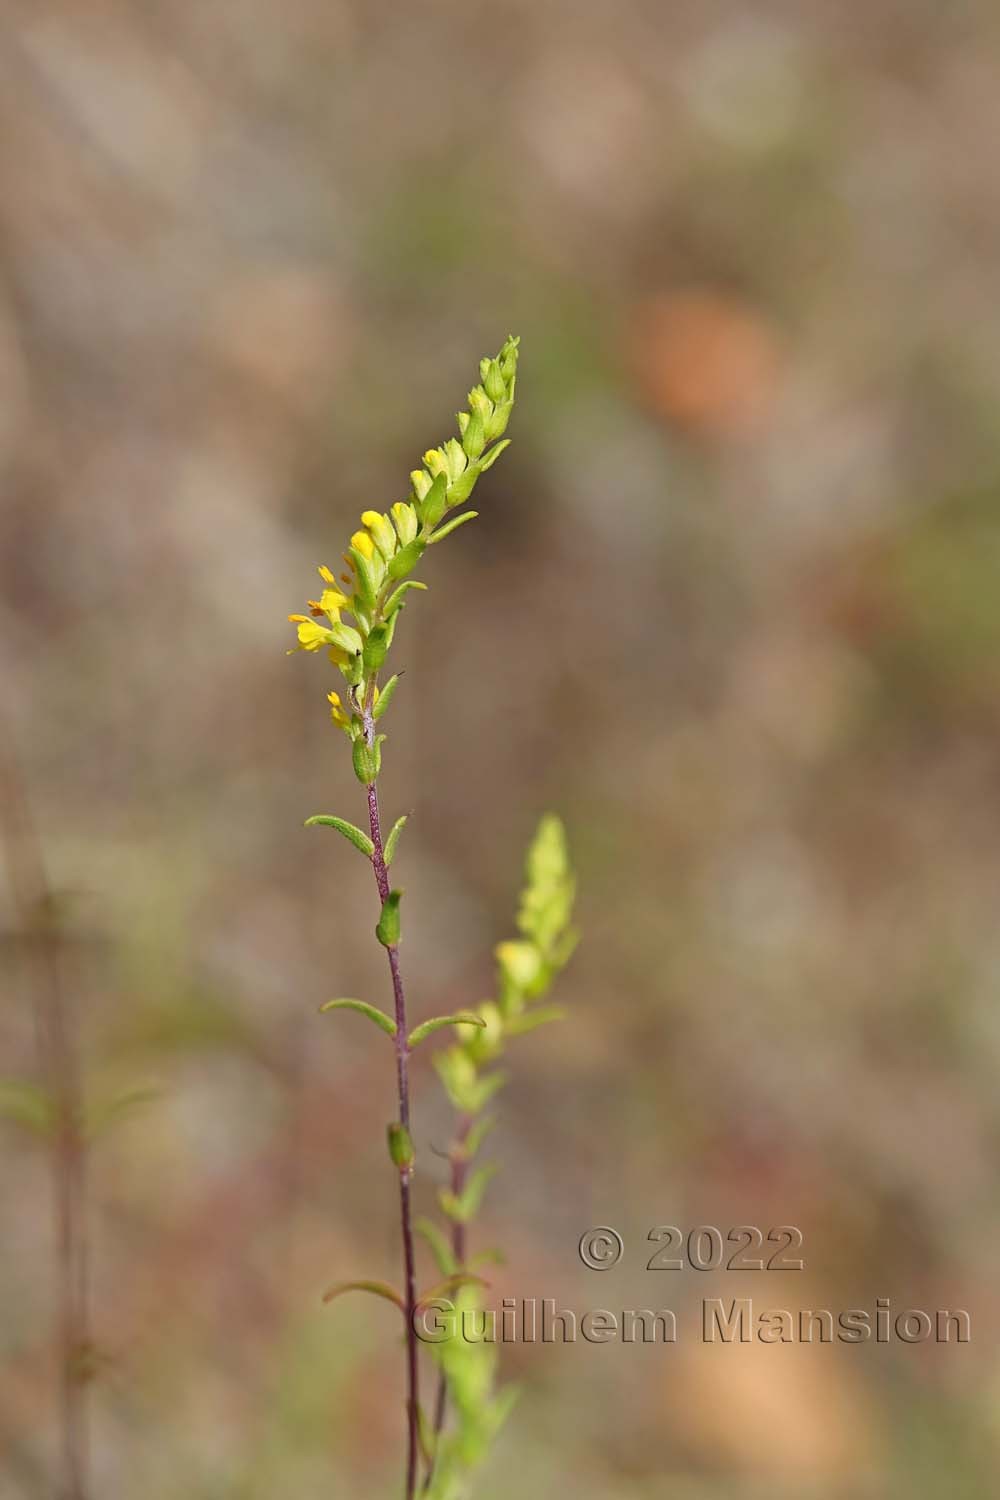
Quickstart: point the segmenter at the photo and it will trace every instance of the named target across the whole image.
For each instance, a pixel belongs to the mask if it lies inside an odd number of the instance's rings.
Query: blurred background
[[[987,0],[676,4],[314,0],[263,3],[7,3],[0,68],[0,461],[2,466],[1,1059],[0,1496],[58,1494],[60,1321],[46,1077],[78,1078],[99,1131],[71,1174],[89,1262],[89,1498],[393,1496],[400,1483],[402,1365],[394,1312],[366,1299],[320,1306],[331,1279],[398,1274],[396,1206],[383,1138],[394,1082],[378,1037],[357,1017],[315,1014],[334,993],[387,1000],[370,880],[346,844],[304,817],[364,812],[316,660],[284,655],[319,562],[334,563],[362,508],[396,502],[421,451],[447,436],[482,355],[519,332],[523,357],[510,452],[476,492],[482,518],[429,558],[394,652],[407,673],[393,709],[382,787],[387,813],[412,812],[397,864],[408,897],[405,964],[417,1016],[489,995],[492,945],[510,933],[525,841],[546,807],[565,817],[580,875],[582,945],[558,992],[572,1018],[519,1044],[490,1153],[504,1168],[488,1195],[483,1232],[508,1250],[495,1295],[548,1296],[573,1309],[672,1306],[682,1331],[675,1347],[510,1346],[503,1369],[525,1389],[478,1494],[592,1500],[843,1500],[992,1493],[1000,1448],[1000,1372],[996,1351],[1000,829],[1000,181],[988,162],[1000,95],[1000,17]],[[703,1346],[697,1335],[700,1298],[740,1294],[762,1306],[967,1308],[970,1345]],[[646,1272],[650,1228],[799,1225],[804,1273]],[[416,1068],[419,1207],[430,1209],[448,1116],[426,1058]],[[576,1241],[594,1223],[618,1227],[627,1253],[603,1276],[580,1265]]]

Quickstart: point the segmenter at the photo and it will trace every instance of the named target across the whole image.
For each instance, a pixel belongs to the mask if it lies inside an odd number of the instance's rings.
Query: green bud
[[[448,478],[454,483],[464,471],[467,464],[467,459],[464,451],[457,439],[452,438],[447,441],[444,449],[447,465]]]
[[[383,904],[379,921],[376,928],[376,937],[384,947],[394,947],[400,941],[400,906],[402,891],[393,889],[389,894]]]
[[[471,419],[469,413],[464,411],[456,413],[456,419],[460,433],[463,437]]]
[[[411,471],[410,477],[413,493],[416,499],[423,499],[432,484],[432,478],[424,469]]]
[[[486,426],[487,438],[491,442],[502,436],[508,425],[512,409],[513,403],[509,401],[497,404]]]
[[[436,477],[434,482],[418,505],[418,515],[425,526],[432,527],[444,512],[447,502],[448,476],[443,472]]]
[[[510,940],[498,944],[495,950],[496,956],[506,977],[521,991],[529,990],[537,981],[542,970],[543,960],[534,943],[527,941]]]
[[[365,512],[363,519],[371,533],[377,547],[386,561],[392,558],[397,546],[397,537],[388,515],[374,512]]]
[[[381,735],[376,737],[374,742],[370,747],[363,738],[354,741],[352,748],[353,767],[358,780],[367,785],[375,781],[381,771],[381,754],[380,745],[385,736]]]
[[[486,440],[486,432],[483,415],[480,411],[475,411],[467,425],[463,437],[463,449],[468,458],[475,460],[479,457],[483,450]]]
[[[448,474],[448,464],[444,449],[429,449],[423,456],[424,464],[432,476],[436,478],[440,473]]]
[[[414,506],[404,502],[398,502],[391,507],[393,517],[400,541],[404,546],[413,541],[417,534],[418,528],[418,517]],[[431,481],[425,473],[423,477],[428,481],[422,493],[430,488]]]
[[[395,1165],[402,1169],[408,1169],[412,1167],[415,1157],[414,1149],[411,1137],[405,1126],[398,1122],[391,1122],[387,1128],[387,1137],[390,1158]]]
[[[495,402],[506,400],[507,392],[505,379],[498,361],[494,359],[488,362],[488,367],[483,379],[486,394]]]
[[[499,357],[500,369],[505,381],[510,385],[516,377],[517,359],[519,339],[510,335],[506,341]]]
[[[380,571],[374,565],[374,557],[370,560],[355,548],[351,547],[349,551],[354,563],[358,595],[367,611],[371,611],[375,607],[380,579]]]

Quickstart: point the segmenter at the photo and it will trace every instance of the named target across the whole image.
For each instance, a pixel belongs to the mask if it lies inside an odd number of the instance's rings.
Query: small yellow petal
[[[307,651],[316,651],[330,643],[331,633],[329,629],[309,620],[303,620],[298,626],[298,637],[301,647]]]
[[[324,581],[330,584],[334,584],[335,580],[334,576],[330,569],[324,565],[319,565],[318,570],[319,574]]]
[[[339,622],[341,609],[347,605],[348,601],[346,596],[338,590],[334,589],[324,589],[320,603],[321,610],[330,619],[331,623]]]
[[[365,531],[359,530],[352,535],[350,544],[356,551],[369,560],[373,557],[375,548],[371,536]]]

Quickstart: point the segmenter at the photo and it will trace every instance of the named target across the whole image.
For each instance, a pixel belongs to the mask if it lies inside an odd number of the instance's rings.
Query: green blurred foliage
[[[984,2],[765,5],[438,4],[401,10],[342,0],[274,7],[108,4],[89,11],[58,1],[11,10],[0,93],[0,548],[6,724],[44,843],[88,1099],[104,1112],[138,1088],[153,1095],[109,1123],[89,1157],[95,1493],[110,1497],[395,1494],[403,1429],[397,1312],[366,1298],[321,1307],[323,1289],[350,1274],[393,1281],[398,1257],[385,1138],[394,1087],[380,1038],[357,1018],[316,1016],[331,994],[387,1004],[371,889],[351,849],[301,824],[315,807],[364,816],[308,661],[286,661],[285,612],[363,511],[403,500],[415,454],[440,437],[479,350],[523,336],[512,449],[476,495],[481,517],[421,564],[430,593],[399,625],[386,795],[411,818],[396,856],[416,1023],[482,1002],[530,830],[555,807],[571,834],[585,943],[559,997],[570,1017],[521,1049],[489,1149],[503,1167],[483,1202],[483,1237],[509,1248],[491,1294],[551,1296],[567,1307],[673,1305],[683,1325],[702,1295],[970,1308],[971,1346],[767,1349],[508,1347],[500,1375],[526,1393],[500,1437],[481,1500],[571,1489],[583,1500],[852,1500],[991,1492],[999,1442],[991,1246],[998,1223],[998,588],[1000,188],[988,154],[1000,78],[997,13]],[[48,1496],[55,1435],[50,1197],[43,1140],[11,1115],[45,1119],[34,1033],[38,980],[12,892],[1,892],[0,1157],[9,1222],[0,1247],[0,1493]],[[649,1228],[798,1223],[806,1236],[802,1279],[645,1274]],[[415,1060],[418,1211],[432,1213],[440,1185],[430,1149],[449,1137],[427,1044]],[[591,1224],[616,1224],[627,1241],[623,1267],[601,1278],[578,1264],[575,1245]]]

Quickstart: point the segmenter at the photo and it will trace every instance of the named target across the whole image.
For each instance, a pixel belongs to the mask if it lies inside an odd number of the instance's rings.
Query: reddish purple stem
[[[404,1167],[400,1169],[400,1206],[405,1278],[404,1306],[406,1323],[407,1377],[406,1403],[408,1436],[405,1490],[405,1500],[412,1500],[416,1492],[418,1455],[418,1354],[415,1322],[416,1294],[415,1261],[411,1203],[412,1168]],[[397,945],[393,944],[386,949],[392,980],[396,1024],[395,1043],[400,1123],[408,1130],[410,1117],[408,1065],[409,1057],[406,1005]],[[384,905],[390,889],[381,831],[376,782],[367,784],[368,811],[373,848],[372,861],[380,899]],[[373,730],[370,715],[366,715],[366,737],[371,744]]]

